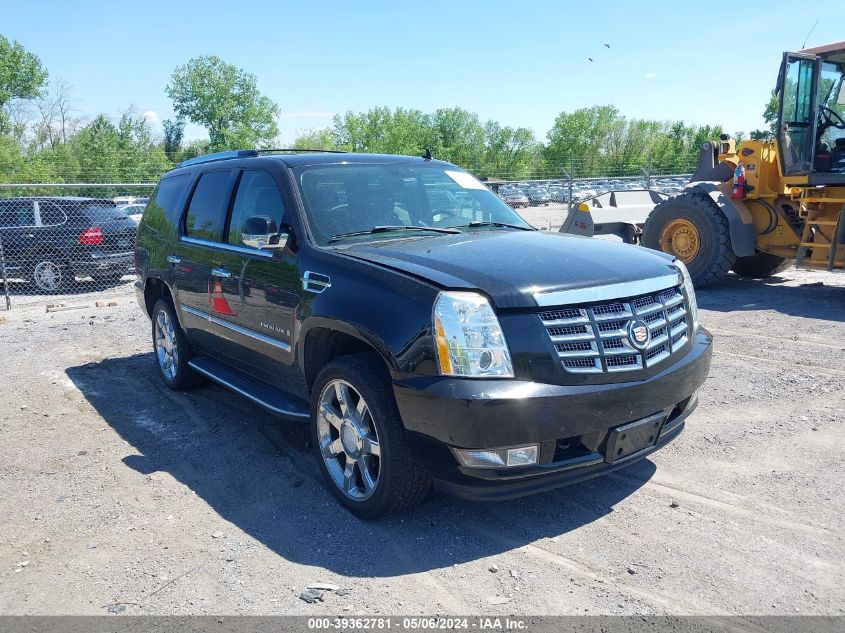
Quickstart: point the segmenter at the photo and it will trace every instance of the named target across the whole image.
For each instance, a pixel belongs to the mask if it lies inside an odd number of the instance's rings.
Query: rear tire
[[[769,277],[788,268],[794,261],[775,255],[760,251],[757,251],[755,255],[743,257],[737,257],[733,267],[733,272],[741,277],[759,279]]]
[[[389,377],[380,358],[374,353],[363,353],[341,357],[325,366],[316,379],[311,395],[312,441],[320,468],[328,487],[342,505],[358,517],[366,519],[376,518],[390,513],[413,508],[420,504],[430,490],[431,480],[429,473],[417,460],[407,443],[405,431],[394,397]]]
[[[188,362],[193,355],[191,348],[180,326],[171,302],[162,298],[155,303],[152,314],[151,324],[155,363],[164,382],[171,390],[178,391],[186,390],[198,385],[202,382],[201,377],[188,366]]]
[[[37,258],[32,265],[32,270],[30,277],[33,283],[40,293],[53,294],[61,292],[67,288],[73,278],[72,270],[56,257],[54,255],[46,254]]]
[[[693,193],[687,193],[665,200],[654,207],[644,226],[642,240],[644,246],[673,255],[684,262],[696,287],[706,286],[726,278],[737,258],[731,248],[728,221],[724,215],[708,197]],[[678,239],[678,235],[684,238],[683,244],[673,249],[672,239]]]

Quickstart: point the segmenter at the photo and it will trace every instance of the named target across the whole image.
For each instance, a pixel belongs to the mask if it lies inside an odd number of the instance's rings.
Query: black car
[[[536,231],[474,177],[452,164],[424,158],[334,153],[282,154],[243,150],[189,160],[163,176],[141,218],[135,256],[138,303],[151,320],[156,362],[167,385],[184,390],[205,376],[279,415],[309,424],[314,450],[328,486],[343,505],[359,516],[372,517],[417,504],[432,486],[469,499],[504,499],[543,491],[619,469],[642,458],[678,436],[710,368],[711,335],[699,325],[694,292],[683,264],[662,253],[622,244]]]
[[[569,202],[569,191],[567,187],[557,186],[549,187],[548,191],[550,198],[551,202],[564,203]]]
[[[111,200],[75,197],[21,197],[0,199],[0,232],[7,276],[32,281],[38,289],[44,292],[55,292],[67,286],[77,277],[91,277],[97,280],[114,280],[132,272],[136,224],[119,210]]]
[[[534,187],[527,190],[526,194],[532,207],[541,205],[548,206],[551,201],[550,193],[545,188],[539,187]]]

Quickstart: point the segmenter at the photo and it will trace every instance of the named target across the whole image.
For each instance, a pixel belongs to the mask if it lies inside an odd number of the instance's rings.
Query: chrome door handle
[[[216,268],[212,269],[211,274],[213,276],[225,279],[231,278],[232,273],[226,269],[221,267],[222,268]]]
[[[171,255],[167,257],[167,262],[171,264],[181,264],[182,260],[181,256],[177,255]]]

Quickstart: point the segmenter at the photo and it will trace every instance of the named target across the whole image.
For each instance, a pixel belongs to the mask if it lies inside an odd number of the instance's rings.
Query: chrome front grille
[[[651,294],[636,297],[622,301],[618,300],[577,308],[562,307],[545,310],[539,316],[565,370],[574,373],[598,373],[630,371],[655,366],[679,351],[689,341],[689,323],[686,302],[681,287],[677,286]],[[630,330],[632,324],[640,321],[644,323],[649,333],[648,343],[641,349],[632,343]]]

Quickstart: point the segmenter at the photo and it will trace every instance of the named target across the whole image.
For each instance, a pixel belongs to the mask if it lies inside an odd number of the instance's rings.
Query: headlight
[[[680,272],[683,280],[683,285],[687,296],[689,313],[691,317],[693,325],[693,333],[697,332],[699,328],[699,318],[697,304],[694,287],[688,270],[682,261],[676,260],[674,263]]]
[[[433,313],[433,323],[435,332],[438,363],[441,375],[476,377],[513,377],[513,369],[510,355],[501,327],[493,310],[486,298],[474,292],[441,292],[436,300]]]

